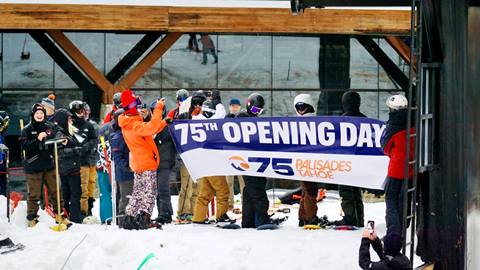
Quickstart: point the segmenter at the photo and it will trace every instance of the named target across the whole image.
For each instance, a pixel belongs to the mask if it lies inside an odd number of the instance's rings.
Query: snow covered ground
[[[10,237],[16,243],[22,243],[26,246],[25,250],[0,256],[0,269],[136,269],[145,257],[151,253],[155,255],[146,269],[272,269],[358,269],[358,253],[361,231],[336,231],[330,230],[304,231],[297,226],[298,205],[294,205],[287,221],[279,231],[259,231],[252,229],[230,230],[221,230],[209,225],[165,225],[163,230],[131,231],[121,230],[112,226],[98,225],[75,225],[65,232],[54,232],[48,228],[55,222],[40,210],[40,223],[34,228],[27,228],[25,223],[26,205],[24,201],[16,208],[9,225],[5,218],[5,198],[0,197],[0,235]],[[385,203],[366,203],[365,208],[365,220],[375,220],[379,236],[385,233],[385,223],[384,219]],[[319,204],[319,215],[328,215],[331,220],[340,219],[340,200],[330,196]],[[176,210],[177,199],[175,195],[172,200]],[[76,245],[78,246],[66,262],[67,258]],[[94,210],[98,213],[98,203]]]

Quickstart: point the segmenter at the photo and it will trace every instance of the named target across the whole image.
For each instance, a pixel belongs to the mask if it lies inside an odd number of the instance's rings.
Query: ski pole
[[[58,152],[58,142],[64,142],[65,139],[58,139],[56,140],[51,140],[46,142],[45,145],[54,144],[54,152],[55,166],[56,184],[57,206],[57,214],[55,218],[58,224],[57,226],[52,226],[51,228],[55,231],[63,231],[67,230],[67,226],[63,221],[62,214],[61,214],[60,193],[60,177],[59,173]]]
[[[115,163],[112,159],[111,162],[111,175],[112,195],[112,220],[113,218],[112,223],[113,225],[117,225],[117,213],[116,196],[117,188],[116,184],[115,171]]]

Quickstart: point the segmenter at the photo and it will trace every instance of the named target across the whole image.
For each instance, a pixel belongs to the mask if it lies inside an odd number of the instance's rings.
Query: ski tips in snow
[[[26,247],[22,244],[18,243],[16,244],[5,246],[0,247],[0,254],[6,254],[14,252],[20,250],[22,250]]]
[[[59,223],[59,224],[51,226],[50,229],[54,231],[61,232],[61,231],[65,231],[69,228],[68,227],[67,225],[63,223]]]

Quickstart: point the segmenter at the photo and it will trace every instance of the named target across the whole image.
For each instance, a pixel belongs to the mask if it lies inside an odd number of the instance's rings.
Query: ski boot
[[[124,217],[123,224],[123,229],[130,230],[138,230],[138,224],[136,222],[135,217],[127,215]]]
[[[217,220],[216,219],[216,223],[220,225],[231,224],[237,223],[236,222],[236,220],[231,218],[225,213]]]
[[[159,215],[155,220],[156,223],[164,225],[164,224],[168,224],[172,223],[173,220],[172,219],[170,215]]]
[[[88,216],[92,216],[92,210],[94,205],[95,199],[91,197],[89,197],[88,200]]]
[[[29,228],[33,228],[34,227],[38,224],[39,220],[38,221],[39,216],[35,214],[33,215],[29,214],[31,215],[27,215],[27,225]]]

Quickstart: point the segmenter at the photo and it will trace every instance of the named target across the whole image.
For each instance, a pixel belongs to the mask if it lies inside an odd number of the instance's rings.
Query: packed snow
[[[137,269],[145,257],[152,253],[154,256],[143,269],[226,269],[231,270],[240,269],[358,269],[358,251],[362,231],[340,231],[328,230],[306,231],[297,226],[298,205],[280,207],[290,207],[292,211],[288,219],[279,230],[269,231],[258,231],[254,229],[226,230],[218,229],[211,225],[164,225],[163,230],[151,229],[144,231],[128,231],[105,225],[81,225],[75,224],[66,232],[54,232],[48,228],[55,223],[47,214],[40,210],[40,222],[35,228],[26,228],[26,204],[23,200],[16,209],[9,225],[5,218],[6,199],[0,196],[0,234],[4,237],[8,236],[16,243],[22,243],[27,247],[23,250],[0,256],[0,269]],[[382,236],[385,232],[385,203],[365,203],[365,221],[375,220],[377,233]],[[338,193],[329,192],[326,199],[319,203],[319,215],[328,215],[331,220],[340,219],[341,208]],[[172,201],[176,210],[177,196],[172,196]],[[98,214],[98,202],[93,211]],[[372,250],[372,259],[377,259]]]

